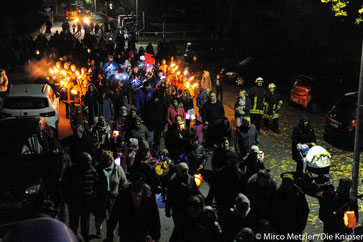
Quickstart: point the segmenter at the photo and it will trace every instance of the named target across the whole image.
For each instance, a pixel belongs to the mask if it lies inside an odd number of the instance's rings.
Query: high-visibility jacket
[[[250,113],[253,114],[264,114],[264,102],[265,92],[266,92],[265,88],[257,86],[252,86],[254,87],[251,87],[248,93],[248,97],[250,98],[252,104],[252,108],[250,109]]]
[[[283,101],[280,95],[280,94],[275,91],[272,95],[270,92],[266,93],[264,100],[264,113],[265,113],[267,118],[272,120],[280,117],[278,111],[283,103]]]

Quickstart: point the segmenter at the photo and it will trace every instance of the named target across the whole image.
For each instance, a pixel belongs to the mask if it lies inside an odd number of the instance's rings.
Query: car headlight
[[[35,194],[39,193],[41,186],[42,185],[35,185],[30,187],[29,187],[25,190],[25,194],[28,195]]]

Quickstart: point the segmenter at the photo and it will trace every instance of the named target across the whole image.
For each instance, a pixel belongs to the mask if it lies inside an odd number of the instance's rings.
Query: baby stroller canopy
[[[331,163],[331,155],[328,153],[326,149],[320,146],[316,145],[316,146],[311,147],[306,156],[304,159],[304,164],[306,168],[306,165],[308,169],[310,167],[312,168],[321,169],[325,168],[330,167]]]

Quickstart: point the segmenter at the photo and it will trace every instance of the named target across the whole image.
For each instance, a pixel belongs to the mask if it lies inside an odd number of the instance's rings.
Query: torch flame
[[[67,75],[67,72],[64,70],[62,70],[61,73],[64,77],[65,76]]]
[[[62,79],[60,82],[61,87],[62,86],[66,85],[65,84],[65,83]]]
[[[189,79],[191,82],[194,78],[194,76],[191,76]]]
[[[192,86],[192,87],[194,90],[197,86],[198,88],[198,83],[194,83]]]
[[[36,55],[39,55],[40,53],[40,51],[38,50],[36,50]]]
[[[76,76],[79,76],[81,74],[77,71],[75,72]]]
[[[190,87],[190,83],[188,82],[186,82],[185,85],[187,89]]]
[[[50,67],[49,69],[50,73],[53,74],[54,74],[54,72]]]
[[[72,94],[77,95],[78,92],[75,90],[71,90],[71,92]]]

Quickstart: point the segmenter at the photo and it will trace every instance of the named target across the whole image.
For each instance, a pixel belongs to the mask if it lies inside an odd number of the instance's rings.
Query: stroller
[[[301,187],[307,194],[315,196],[317,193],[322,191],[325,187],[333,184],[333,180],[330,173],[331,160],[331,156],[326,149],[318,145],[310,147],[306,144],[301,144],[298,149],[304,163],[304,174],[302,179],[302,183]]]

